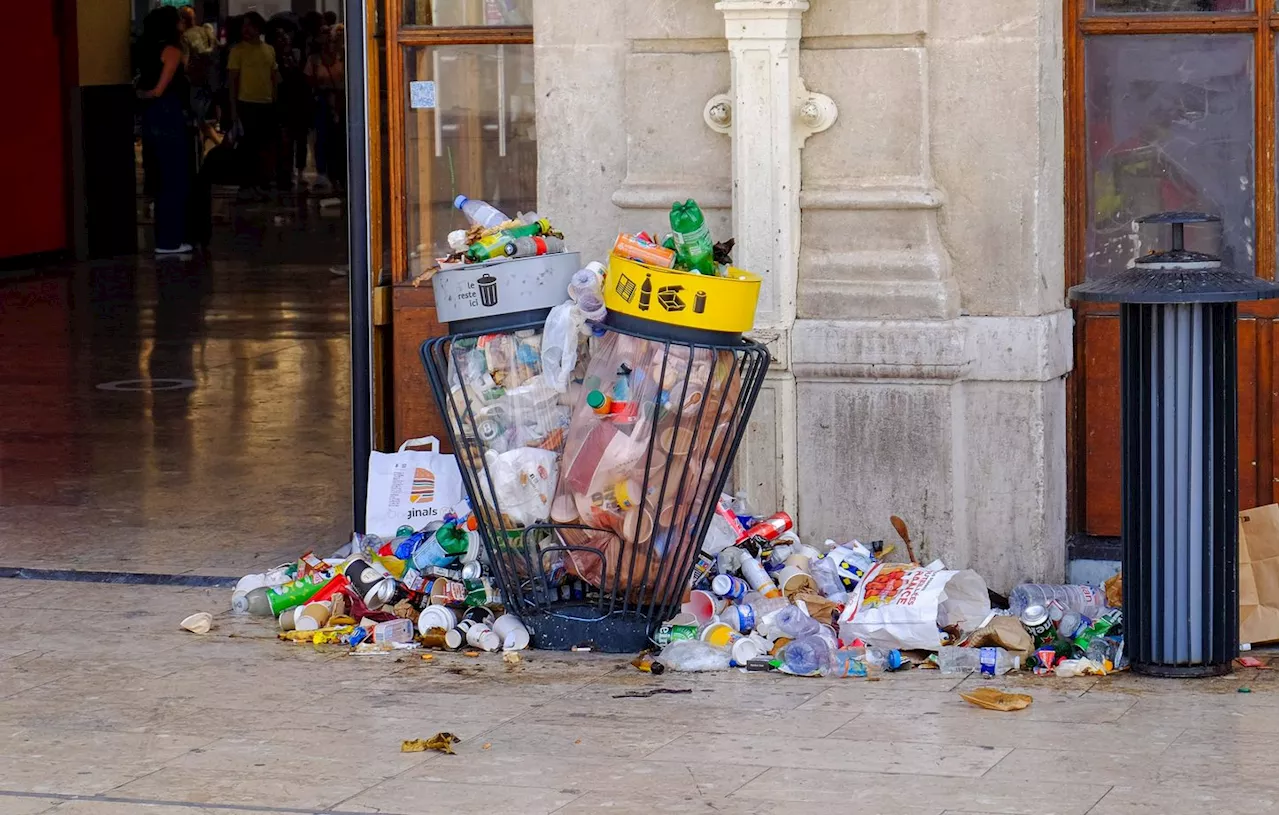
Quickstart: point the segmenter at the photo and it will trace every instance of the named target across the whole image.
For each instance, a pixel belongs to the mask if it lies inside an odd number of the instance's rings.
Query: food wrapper
[[[986,709],[1006,712],[1020,710],[1029,706],[1034,701],[1031,696],[1024,694],[1004,692],[994,688],[978,688],[973,690],[960,693],[961,698],[973,704]]]
[[[969,634],[963,644],[969,647],[978,648],[989,646],[1001,647],[1012,653],[1021,660],[1027,659],[1031,654],[1035,644],[1034,640],[1018,618],[1005,615],[993,615],[989,621]]]

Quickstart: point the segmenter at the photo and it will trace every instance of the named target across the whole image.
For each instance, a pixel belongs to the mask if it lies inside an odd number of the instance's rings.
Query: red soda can
[[[765,541],[773,541],[784,533],[792,529],[793,521],[789,514],[782,512],[778,512],[753,525],[744,532],[738,539],[738,543],[757,536]]]

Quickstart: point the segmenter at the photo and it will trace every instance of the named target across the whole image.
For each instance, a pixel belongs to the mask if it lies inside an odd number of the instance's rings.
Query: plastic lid
[[[470,199],[464,195],[458,195],[454,200],[454,208],[461,210],[465,203]]]
[[[721,574],[715,576],[712,581],[712,589],[715,594],[722,596],[728,594],[732,586],[732,581],[728,575]]]
[[[593,409],[597,409],[601,407],[605,404],[605,397],[603,393],[598,390],[593,390],[588,393],[586,399],[587,405]]]

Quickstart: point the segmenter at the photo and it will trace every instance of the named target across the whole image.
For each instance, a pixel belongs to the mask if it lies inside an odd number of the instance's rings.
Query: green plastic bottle
[[[689,199],[683,204],[673,203],[670,215],[670,225],[673,230],[677,256],[677,265],[705,275],[716,275],[712,241],[702,211],[693,199]]]
[[[508,254],[507,246],[519,238],[542,235],[550,231],[550,223],[543,218],[531,224],[524,225],[504,230],[494,235],[483,238],[470,246],[466,253],[467,258],[474,262],[480,262],[496,258],[503,257]]]

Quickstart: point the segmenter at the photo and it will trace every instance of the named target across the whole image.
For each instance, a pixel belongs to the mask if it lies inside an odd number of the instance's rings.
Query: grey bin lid
[[[1221,221],[1218,216],[1204,213],[1178,211],[1153,214],[1134,220],[1139,224],[1169,224],[1172,228],[1172,248],[1135,259],[1134,266],[1122,272],[1074,286],[1067,292],[1070,300],[1079,301],[1150,304],[1177,303],[1214,303],[1272,299],[1278,296],[1277,284],[1246,273],[1223,268],[1217,256],[1184,250],[1184,225],[1188,223],[1208,223]]]

